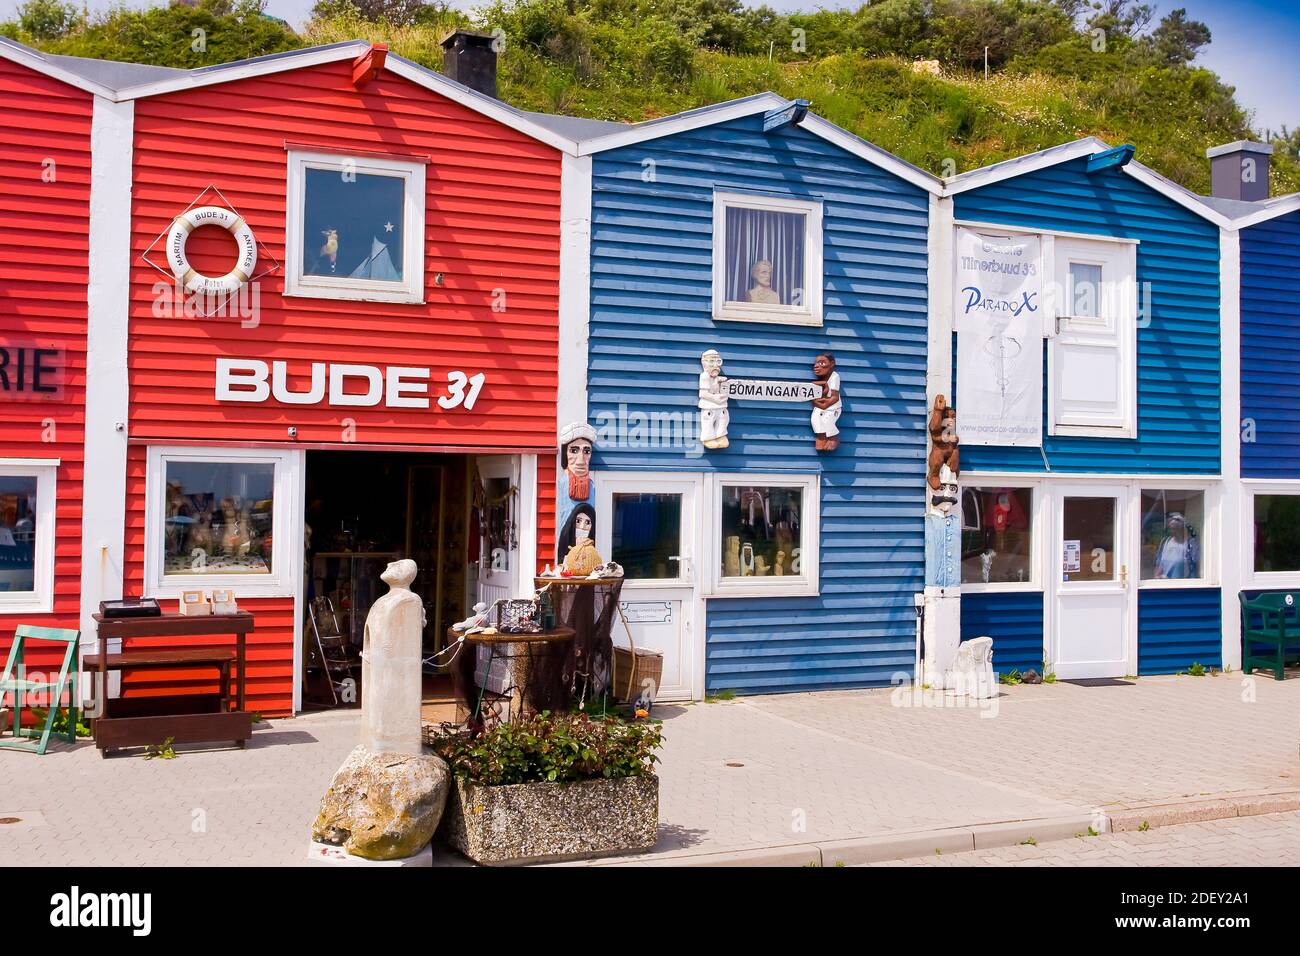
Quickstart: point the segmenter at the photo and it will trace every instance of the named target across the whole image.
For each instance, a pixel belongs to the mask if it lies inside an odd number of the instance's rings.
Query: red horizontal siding
[[[135,116],[132,301],[130,342],[131,436],[166,441],[286,441],[290,424],[303,442],[343,443],[345,422],[353,422],[348,439],[360,443],[478,448],[545,448],[554,441],[557,364],[560,153],[425,89],[389,74],[356,92],[348,64],[333,64],[137,101]],[[261,279],[260,316],[255,328],[243,328],[235,318],[173,318],[154,315],[154,284],[162,277],[139,257],[200,191],[213,184],[247,220],[272,259],[284,261],[287,143],[428,158],[425,243],[426,305],[403,305],[282,296],[282,271]],[[288,360],[291,387],[303,386],[310,361],[413,365],[432,369],[431,386],[453,369],[486,373],[486,384],[474,410],[398,410],[214,403],[215,359],[219,356]],[[210,261],[215,273],[231,258],[226,238],[194,235],[191,262]],[[495,290],[505,290],[506,311],[492,311]]]
[[[349,420],[349,444],[459,449],[553,448],[557,379],[560,153],[461,106],[390,74],[355,91],[347,64],[334,64],[136,101],[135,117],[129,372],[131,392],[130,436],[157,442],[285,442],[291,424],[302,443],[343,445]],[[330,147],[426,158],[425,305],[411,305],[284,297],[282,270],[261,279],[258,323],[246,329],[234,318],[185,318],[154,314],[154,285],[163,277],[140,258],[170,222],[208,186],[215,186],[248,221],[265,250],[263,261],[285,260],[287,142],[328,151]],[[429,367],[434,385],[451,369],[486,373],[486,383],[474,410],[398,410],[215,403],[214,368],[217,356],[289,361],[291,389],[304,386],[310,361]],[[257,620],[249,646],[248,707],[269,715],[288,713],[292,707],[294,607],[290,597],[239,601]],[[145,445],[133,444],[129,452],[126,546],[127,592],[143,590]],[[124,694],[174,694],[216,690],[215,674],[179,672],[126,677]],[[234,252],[230,240],[202,230],[190,238],[190,260],[201,272],[224,273]],[[539,486],[539,559],[553,547],[554,469],[542,455]],[[504,290],[506,310],[492,311],[496,290]]]
[[[56,479],[54,612],[47,614],[0,615],[0,667],[9,652],[15,626],[22,624],[78,629],[79,623],[87,304],[91,126],[93,96],[9,61],[0,59],[0,343],[18,340],[64,350],[66,365],[64,389],[58,402],[11,402],[0,399],[0,457],[61,459]],[[55,669],[64,656],[58,648],[36,643],[26,656],[29,668],[42,671]]]

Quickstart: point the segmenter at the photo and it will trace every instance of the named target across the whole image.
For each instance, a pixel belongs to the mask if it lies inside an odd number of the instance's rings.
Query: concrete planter
[[[452,847],[480,865],[498,865],[549,862],[625,854],[647,850],[656,842],[659,781],[655,775],[614,779],[602,779],[572,783],[531,783],[488,787],[455,778],[439,832]]]

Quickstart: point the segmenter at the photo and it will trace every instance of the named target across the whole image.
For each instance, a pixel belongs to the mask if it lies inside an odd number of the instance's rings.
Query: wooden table
[[[100,652],[84,657],[84,666],[97,672],[96,694],[101,715],[93,720],[93,736],[102,757],[121,747],[157,745],[170,738],[175,744],[230,740],[242,748],[252,733],[252,715],[245,710],[246,636],[253,631],[253,615],[245,611],[227,615],[188,616],[175,613],[149,617],[104,618],[95,613]],[[210,694],[143,698],[107,698],[107,675],[109,670],[169,669],[213,666],[220,676],[220,690],[215,701]],[[127,642],[133,638],[214,636],[234,635],[235,645],[128,650]],[[120,653],[106,653],[108,640],[122,640]]]
[[[567,627],[557,627],[546,631],[510,633],[505,632],[465,634],[448,628],[447,637],[449,645],[463,639],[467,646],[458,653],[466,655],[466,659],[453,674],[464,702],[468,708],[472,696],[473,678],[476,662],[475,645],[486,645],[489,650],[483,686],[478,689],[477,698],[470,717],[471,726],[478,723],[490,670],[499,646],[508,644],[541,645],[571,641],[575,635],[574,629]],[[525,688],[512,688],[511,711],[511,721],[518,720],[522,715],[525,693]]]

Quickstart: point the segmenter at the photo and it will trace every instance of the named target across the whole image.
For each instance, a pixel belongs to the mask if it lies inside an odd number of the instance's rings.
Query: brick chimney
[[[454,30],[441,41],[444,51],[443,73],[452,80],[493,98],[497,98],[497,56],[493,35],[466,30]]]
[[[1268,199],[1270,194],[1269,167],[1273,146],[1262,143],[1247,141],[1239,141],[1208,149],[1206,154],[1211,163],[1212,195],[1217,198],[1254,202]]]

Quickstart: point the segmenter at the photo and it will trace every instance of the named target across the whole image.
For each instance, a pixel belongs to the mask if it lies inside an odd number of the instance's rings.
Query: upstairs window
[[[289,155],[286,290],[287,295],[397,302],[423,301],[423,269],[425,172],[423,163],[292,151]]]
[[[815,202],[721,193],[714,194],[714,315],[715,319],[809,325],[822,325],[822,204]]]

